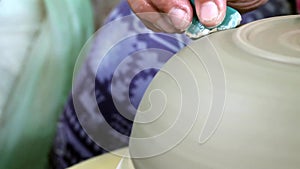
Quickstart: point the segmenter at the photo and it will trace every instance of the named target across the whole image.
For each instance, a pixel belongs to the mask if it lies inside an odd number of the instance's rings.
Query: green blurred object
[[[0,86],[0,169],[37,169],[48,168],[48,156],[55,132],[57,120],[71,87],[73,68],[80,51],[85,42],[93,34],[93,16],[90,1],[86,0],[25,0],[21,1],[17,0],[1,0],[0,5],[0,77],[1,77]]]

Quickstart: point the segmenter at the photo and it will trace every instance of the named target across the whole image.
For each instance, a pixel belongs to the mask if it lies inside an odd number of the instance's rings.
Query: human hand
[[[192,20],[193,16],[193,9],[189,0],[128,0],[129,4],[133,10],[136,14],[148,28],[156,32],[179,33],[187,29]],[[195,0],[195,6],[197,15],[199,19],[202,24],[208,27],[212,27],[216,26],[222,22],[225,16],[226,12],[226,3],[230,6],[236,9],[241,12],[247,12],[252,10],[267,2],[267,0]]]

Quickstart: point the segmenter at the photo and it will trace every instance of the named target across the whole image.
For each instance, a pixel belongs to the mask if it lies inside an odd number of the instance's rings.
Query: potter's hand
[[[152,30],[158,32],[178,33],[182,32],[187,29],[193,17],[193,10],[189,0],[128,0],[129,3],[132,9],[147,27]],[[266,0],[196,0],[195,1],[196,12],[199,19],[202,24],[208,27],[212,27],[217,25],[221,23],[225,17],[226,11],[226,1],[227,1],[228,5],[233,7],[241,12],[246,12],[252,10],[268,1]]]

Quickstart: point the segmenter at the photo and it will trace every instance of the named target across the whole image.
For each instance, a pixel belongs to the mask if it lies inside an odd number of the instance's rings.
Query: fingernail
[[[212,1],[208,1],[204,3],[203,3],[200,8],[200,20],[207,22],[209,22],[217,20],[219,15],[219,10],[217,5]]]
[[[168,15],[171,21],[175,28],[180,30],[184,30],[188,27],[189,23],[188,18],[188,14],[184,10],[177,8],[173,8],[169,11]]]

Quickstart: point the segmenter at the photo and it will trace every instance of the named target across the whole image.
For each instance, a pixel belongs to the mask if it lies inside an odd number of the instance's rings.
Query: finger
[[[158,25],[163,28],[167,27],[168,28],[169,28],[171,24],[177,31],[175,32],[181,32],[186,29],[189,25],[192,19],[192,8],[188,0],[180,0],[182,1],[176,0],[128,0],[129,3],[132,9],[135,13],[152,12],[157,12],[157,14],[155,14],[139,16],[142,20],[146,20],[155,24]],[[167,17],[163,17],[165,21],[165,24],[161,18],[161,17],[159,13],[160,12],[168,14],[169,18]],[[166,31],[169,32],[171,31]]]
[[[146,21],[151,22],[153,23],[161,17],[158,10],[153,7],[152,4],[149,3],[148,0],[128,0],[128,2],[130,6],[133,11],[139,18],[143,20],[148,20]]]
[[[177,29],[183,31],[181,30],[186,30],[190,23],[191,23],[193,15],[193,9],[191,5],[189,0],[151,0],[151,2],[156,9],[162,12],[167,14],[173,26]]]
[[[195,4],[196,10],[197,15],[201,23],[208,27],[214,27],[218,25],[223,21],[226,14],[226,0],[195,0]]]
[[[144,25],[151,25],[152,25],[157,28],[161,30],[160,32],[172,33],[176,33],[180,31],[176,29],[171,22],[168,16],[165,14],[160,13],[156,12],[148,12],[146,13],[137,13],[136,15],[141,19],[143,23],[148,23]],[[153,27],[151,26],[150,30]]]
[[[168,32],[163,30],[159,27],[158,26],[151,23],[147,21],[143,21],[144,26],[145,26],[154,32],[158,32],[171,33],[183,33],[184,31],[177,30],[173,32]]]
[[[165,32],[165,31],[158,27],[147,21],[142,21],[143,23],[146,27],[154,32]]]
[[[268,2],[268,0],[228,0],[228,5],[236,9],[240,12],[243,13],[251,11]]]
[[[155,7],[153,5],[150,1],[146,0],[128,0],[129,4],[132,9],[140,19],[141,19],[145,26],[154,31],[157,31],[157,29],[160,29],[160,32],[164,32],[173,33],[178,32],[178,31],[173,25],[169,18],[161,13],[161,11],[160,11]],[[153,28],[155,27],[156,29]]]

